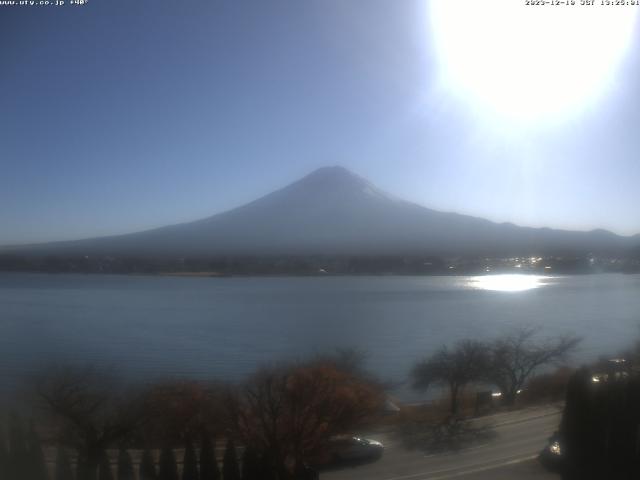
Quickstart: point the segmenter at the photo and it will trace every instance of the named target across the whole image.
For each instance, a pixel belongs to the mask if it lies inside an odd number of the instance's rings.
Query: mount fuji
[[[232,255],[402,255],[406,254],[507,256],[526,255],[574,255],[599,254],[622,255],[640,246],[640,236],[625,237],[603,230],[585,232],[523,227],[508,223],[498,223],[466,215],[436,211],[396,197],[381,190],[365,179],[344,168],[335,166],[321,168],[287,186],[243,206],[199,220],[125,235],[3,248],[0,253],[75,255],[143,256],[168,257]]]

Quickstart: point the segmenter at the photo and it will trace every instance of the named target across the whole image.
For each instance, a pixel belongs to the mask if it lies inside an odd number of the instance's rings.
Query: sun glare
[[[511,274],[504,274],[502,275],[491,275],[472,277],[468,283],[469,287],[480,290],[511,292],[517,292],[529,290],[541,287],[547,285],[546,281],[548,277],[533,275]]]
[[[636,20],[637,7],[619,7],[595,5],[587,6],[576,0],[575,5],[541,6],[527,6],[524,0],[494,0],[490,2],[470,1],[433,0],[430,4],[431,27],[443,85],[451,94],[507,117],[528,120],[555,115],[566,115],[586,107],[612,84],[612,78],[630,43]]]

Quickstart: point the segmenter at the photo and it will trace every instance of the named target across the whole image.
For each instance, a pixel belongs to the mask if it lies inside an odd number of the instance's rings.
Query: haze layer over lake
[[[543,337],[571,333],[585,338],[574,358],[574,363],[616,353],[640,336],[640,276],[619,274],[571,276],[398,277],[204,278],[86,275],[0,274],[0,389],[6,392],[15,386],[18,380],[51,364],[84,363],[111,367],[133,379],[151,380],[164,377],[182,377],[239,381],[261,364],[331,351],[337,347],[361,349],[369,353],[368,368],[383,378],[399,383],[404,382],[414,361],[442,346],[464,338],[489,339],[519,325],[540,325]],[[404,386],[395,391],[403,398],[415,398]]]

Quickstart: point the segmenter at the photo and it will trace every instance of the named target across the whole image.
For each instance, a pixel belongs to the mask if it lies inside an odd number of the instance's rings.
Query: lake
[[[21,378],[55,363],[85,363],[113,367],[132,379],[184,376],[200,379],[214,378],[240,380],[261,364],[311,355],[341,347],[361,349],[369,353],[367,367],[382,377],[402,384],[414,362],[443,345],[465,338],[489,339],[519,325],[539,325],[544,337],[570,333],[585,337],[574,357],[574,363],[617,352],[640,337],[640,276],[616,274],[573,276],[539,276],[431,277],[427,276],[195,278],[142,276],[14,274],[0,273],[0,389],[7,393]],[[395,393],[404,398],[415,398],[408,388],[399,387]]]

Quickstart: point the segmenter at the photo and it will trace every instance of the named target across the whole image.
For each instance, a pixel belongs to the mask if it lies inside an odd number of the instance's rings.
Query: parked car
[[[557,431],[549,439],[546,447],[539,453],[539,460],[544,467],[553,472],[561,472],[563,465],[563,450],[562,441]]]
[[[362,461],[375,460],[381,457],[384,451],[384,447],[382,443],[378,441],[354,436],[335,437],[331,442],[331,457],[333,461],[355,461],[353,462]]]

